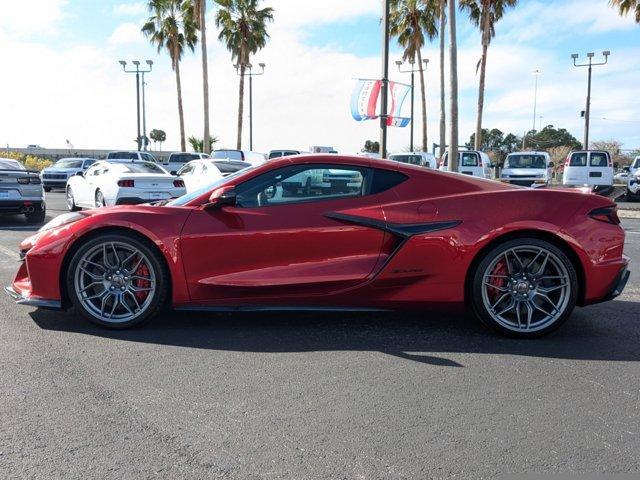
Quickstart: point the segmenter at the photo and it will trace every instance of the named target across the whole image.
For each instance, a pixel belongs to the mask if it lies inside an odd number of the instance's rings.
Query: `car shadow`
[[[639,302],[614,301],[576,310],[569,322],[553,334],[534,340],[518,340],[499,336],[483,328],[469,315],[404,312],[315,313],[311,312],[209,313],[167,312],[144,326],[124,331],[106,330],[90,324],[72,311],[66,313],[37,310],[31,313],[31,317],[40,328],[95,336],[113,340],[215,350],[275,353],[324,351],[377,351],[397,357],[434,366],[464,367],[464,361],[448,359],[447,354],[476,353],[579,360],[640,361],[640,324],[638,320]]]
[[[4,215],[0,216],[0,230],[15,231],[36,232],[45,223],[54,218],[57,214],[57,212],[52,213],[47,213],[47,214],[43,223],[31,223],[27,222],[24,215],[16,214]]]

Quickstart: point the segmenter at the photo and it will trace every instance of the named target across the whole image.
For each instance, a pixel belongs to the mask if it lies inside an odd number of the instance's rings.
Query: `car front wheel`
[[[66,193],[66,197],[67,207],[70,212],[74,212],[80,210],[80,209],[81,208],[76,205],[74,196],[73,191],[71,187],[67,187]]]
[[[578,284],[575,268],[565,253],[553,244],[543,240],[534,238],[519,238],[500,244],[488,252],[480,262],[473,277],[471,288],[471,303],[476,314],[483,324],[505,335],[523,338],[538,337],[555,330],[567,320],[576,304]]]
[[[78,312],[93,323],[107,328],[122,329],[139,324],[154,316],[165,303],[169,281],[168,274],[159,253],[134,235],[121,233],[104,235],[88,240],[77,249],[70,262],[66,285],[71,301]]]

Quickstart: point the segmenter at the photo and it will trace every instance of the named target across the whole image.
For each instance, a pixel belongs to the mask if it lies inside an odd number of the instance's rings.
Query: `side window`
[[[577,153],[572,154],[570,159],[569,166],[576,167],[585,167],[587,164],[587,153],[585,152],[581,152]]]
[[[594,152],[590,154],[590,166],[595,167],[607,167],[608,165],[608,161],[606,153]]]
[[[277,205],[362,196],[367,194],[372,173],[370,169],[359,167],[355,167],[324,165],[296,165],[275,170],[250,180],[236,188],[238,206],[248,208],[272,205]]]
[[[85,169],[89,168],[94,162],[93,160],[88,160],[84,162],[83,167]]]
[[[407,176],[399,172],[379,169],[375,169],[369,194],[374,194],[381,193],[394,187],[407,180]]]
[[[195,166],[194,164],[187,164],[189,165],[185,165],[179,172],[180,177],[181,176],[188,175],[192,175],[194,170]]]
[[[97,171],[100,167],[100,165],[95,165],[93,166],[87,170],[86,175],[87,176],[95,176]]]

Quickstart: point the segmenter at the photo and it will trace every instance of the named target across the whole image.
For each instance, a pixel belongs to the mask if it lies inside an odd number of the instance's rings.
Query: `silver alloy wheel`
[[[482,298],[485,308],[491,317],[503,327],[515,332],[534,332],[544,329],[558,320],[566,310],[571,296],[571,283],[569,274],[563,262],[553,253],[545,248],[533,245],[522,245],[507,250],[496,257],[483,272],[482,283]]]
[[[66,198],[67,202],[68,209],[71,211],[74,209],[75,205],[75,201],[73,196],[73,192],[70,186],[67,190]]]
[[[122,323],[131,321],[144,313],[153,300],[156,287],[156,276],[152,265],[146,255],[136,248],[123,242],[107,242],[95,246],[82,255],[77,265],[74,275],[74,285],[78,299],[90,314],[101,321],[108,323]]]

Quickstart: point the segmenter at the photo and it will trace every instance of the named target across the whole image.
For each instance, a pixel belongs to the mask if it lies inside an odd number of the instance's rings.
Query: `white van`
[[[414,164],[412,165],[422,166],[426,168],[437,169],[437,163],[435,155],[427,152],[403,152],[399,153],[394,153],[388,156],[388,160],[397,161],[401,163]]]
[[[464,174],[483,178],[492,179],[493,177],[493,173],[492,162],[486,153],[480,151],[470,150],[463,150],[458,152],[459,161],[458,172]],[[439,167],[439,170],[444,171],[448,171],[448,150],[442,157]]]
[[[605,151],[587,150],[581,151],[573,151],[568,155],[564,166],[563,181],[563,185],[572,186],[590,186],[596,189],[613,186],[614,171],[612,161],[609,153]]]
[[[508,154],[506,158],[501,172],[500,179],[502,182],[529,187],[535,184],[540,185],[550,185],[553,173],[553,164],[547,152],[516,152]]]

